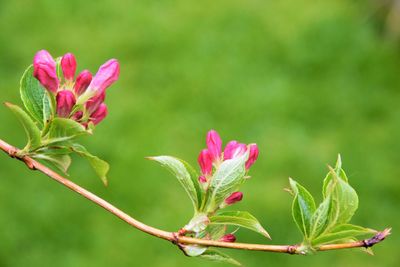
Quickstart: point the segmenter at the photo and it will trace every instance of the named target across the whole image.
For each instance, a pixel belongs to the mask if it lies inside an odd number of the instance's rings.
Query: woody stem
[[[25,163],[29,169],[39,171],[73,191],[81,195],[127,223],[141,231],[159,238],[172,242],[177,245],[183,244],[200,245],[210,247],[218,247],[235,249],[285,253],[294,254],[302,254],[297,249],[298,245],[270,245],[260,244],[238,243],[233,243],[194,238],[183,236],[178,233],[164,231],[145,224],[135,219],[129,215],[103,199],[60,175],[54,171],[28,156],[21,156],[20,150],[12,146],[6,142],[0,139],[0,148],[8,155]],[[370,247],[384,240],[385,237],[390,234],[390,229],[386,229],[378,233],[373,237],[369,239],[341,244],[332,244],[320,246],[317,250],[322,251],[360,247]]]

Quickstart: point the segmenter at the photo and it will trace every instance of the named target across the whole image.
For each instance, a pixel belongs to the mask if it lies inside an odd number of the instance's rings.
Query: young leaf
[[[226,231],[226,225],[218,224],[209,224],[207,228],[207,230],[212,240],[218,240],[222,237],[223,237]]]
[[[63,154],[65,155],[58,154],[60,155],[54,154],[50,155],[44,154],[36,154],[32,156],[32,157],[36,159],[40,159],[50,163],[51,164],[60,170],[65,174],[67,174],[68,169],[71,163],[71,157],[68,155]]]
[[[69,147],[65,145],[69,145],[69,143],[67,143],[64,145],[50,146],[42,147],[38,149],[36,149],[34,153],[37,154],[56,155],[62,155],[69,154],[73,152]]]
[[[376,234],[377,231],[359,226],[354,225],[350,224],[343,224],[335,226],[330,232],[322,234],[321,236],[317,238],[312,241],[313,246],[316,246],[327,243],[331,243],[339,241],[345,239],[345,240],[356,236],[360,236],[368,234]]]
[[[333,199],[337,198],[338,205],[338,209],[337,223],[348,223],[354,214],[358,207],[358,197],[356,192],[349,184],[342,180],[338,178],[338,183],[335,190],[336,194],[333,194],[332,197]]]
[[[210,222],[209,218],[208,218],[207,214],[201,213],[196,213],[194,216],[187,225],[185,225],[184,229],[186,229],[188,231],[193,232],[197,234],[202,232],[202,231],[206,229]]]
[[[343,169],[342,168],[342,162],[340,154],[338,154],[338,157],[335,166],[335,168],[327,174],[323,182],[323,186],[322,193],[323,191],[323,196],[326,197],[328,189],[328,187],[330,187],[332,183],[331,182],[334,174],[336,174],[337,177],[341,177],[345,182],[348,182],[348,179]]]
[[[295,195],[292,206],[292,214],[295,221],[297,225],[305,237],[307,237],[310,235],[311,223],[311,219],[314,213],[316,208],[314,200],[311,194],[302,186],[295,181],[293,179],[289,178],[291,188]]]
[[[83,135],[88,133],[87,132],[84,126],[83,126],[79,123],[73,120],[64,118],[54,118],[51,123],[48,134],[46,137],[47,139],[45,144],[49,144],[63,142],[76,138],[75,137]]]
[[[213,177],[209,188],[210,194],[208,200],[208,209],[207,211],[211,212],[223,202],[231,193],[235,191],[240,184],[244,181],[245,169],[245,163],[248,157],[248,153],[246,153],[239,157],[227,160],[221,163],[219,167],[216,171]]]
[[[198,207],[199,209],[203,198],[202,189],[199,183],[199,175],[196,171],[190,164],[183,160],[179,159],[182,162],[189,173],[197,195],[197,199]]]
[[[107,174],[109,170],[109,164],[105,161],[89,153],[86,149],[86,148],[81,145],[77,144],[73,144],[71,147],[72,151],[76,152],[77,154],[86,159],[87,159],[93,169],[97,175],[102,181],[106,187],[108,185]]]
[[[176,176],[176,177],[183,187],[189,196],[196,212],[199,209],[201,202],[199,202],[199,194],[201,194],[199,191],[200,189],[193,180],[196,179],[190,173],[187,167],[185,167],[189,165],[187,163],[183,163],[183,161],[174,157],[168,156],[159,156],[155,157],[149,157],[149,159],[159,162],[163,166],[169,170],[172,174]]]
[[[313,239],[316,237],[326,229],[328,221],[328,215],[330,211],[331,203],[331,197],[329,196],[323,200],[315,211],[313,215],[312,216],[311,221],[310,238]]]
[[[350,221],[358,207],[358,198],[357,194],[353,188],[348,184],[347,179],[343,179],[337,175],[337,173],[331,167],[330,171],[332,178],[328,186],[328,190],[326,194],[330,196],[331,200],[331,208],[329,214],[329,224],[327,228],[327,232],[331,228],[338,224],[344,224]]]
[[[195,257],[199,256],[204,253],[207,249],[207,247],[205,247],[197,245],[180,245],[181,249],[183,249],[183,250],[187,256],[191,257]]]
[[[226,211],[224,212],[219,212],[217,215],[210,217],[210,221],[211,225],[215,224],[230,225],[234,225],[249,229],[256,232],[261,234],[270,239],[270,237],[268,233],[261,225],[257,219],[249,213],[244,211]]]
[[[46,91],[41,85],[37,79],[33,75],[33,67],[31,64],[24,73],[20,82],[20,90],[21,98],[26,109],[35,121],[41,126],[43,126],[43,122],[50,117],[50,102],[47,95]]]
[[[16,105],[14,105],[10,103],[5,103],[5,104],[17,117],[19,121],[20,121],[24,128],[28,138],[28,144],[27,144],[25,149],[33,149],[39,146],[40,146],[41,142],[40,131],[36,124],[35,124],[31,118],[23,109]]]
[[[236,266],[242,266],[240,262],[237,261],[229,256],[214,249],[207,249],[204,253],[199,256],[199,257],[212,261],[226,263],[232,264]]]

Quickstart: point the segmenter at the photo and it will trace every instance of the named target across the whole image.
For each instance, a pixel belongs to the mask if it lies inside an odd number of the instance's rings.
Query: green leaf
[[[226,211],[224,212],[219,212],[217,215],[210,217],[210,220],[211,224],[234,225],[249,229],[256,232],[261,234],[270,239],[270,237],[268,233],[261,225],[257,219],[248,212],[242,211]]]
[[[196,213],[194,216],[187,225],[185,225],[184,229],[191,232],[199,233],[206,229],[209,224],[210,221],[207,215],[208,214],[200,213]]]
[[[34,153],[38,154],[55,155],[63,155],[72,153],[72,151],[69,146],[65,146],[70,144],[68,143],[64,144],[66,145],[59,145],[42,147],[38,149],[36,149]]]
[[[330,210],[331,200],[330,196],[329,196],[323,200],[315,211],[311,219],[311,223],[310,238],[313,239],[326,229],[328,221],[328,215]]]
[[[348,184],[347,180],[341,178],[341,176],[339,177],[335,171],[332,169],[330,170],[332,178],[328,186],[329,190],[327,192],[331,199],[331,208],[329,214],[329,225],[327,229],[328,230],[338,224],[344,224],[350,221],[358,207],[358,198],[357,194],[353,188]]]
[[[312,241],[313,246],[317,246],[323,244],[336,242],[342,240],[346,240],[352,238],[356,236],[362,236],[368,234],[376,234],[377,231],[359,226],[354,225],[350,224],[343,224],[335,226],[329,233],[326,233],[317,238]]]
[[[332,183],[331,182],[334,174],[338,177],[339,177],[346,182],[348,182],[348,179],[343,169],[342,168],[342,162],[340,154],[338,154],[338,157],[335,166],[335,168],[327,174],[323,182],[323,188],[322,193],[323,191],[323,196],[326,197],[327,193],[328,190]]]
[[[248,153],[245,154],[239,157],[223,161],[213,176],[209,189],[210,194],[209,194],[207,211],[210,212],[214,211],[231,193],[233,193],[244,180],[245,170],[245,163],[248,157]]]
[[[74,139],[75,138],[82,135],[87,134],[87,131],[86,131],[84,126],[77,122],[73,120],[64,118],[54,118],[51,122],[49,129],[48,135],[46,137],[46,144],[58,143],[63,142]]]
[[[314,213],[316,208],[314,200],[312,196],[305,188],[295,181],[293,179],[289,178],[290,185],[295,195],[292,206],[292,216],[298,227],[301,231],[305,237],[310,236],[311,226],[311,219]]]
[[[71,164],[71,158],[69,155],[65,155],[59,154],[60,155],[54,154],[51,155],[47,154],[36,154],[31,156],[36,159],[40,159],[50,163],[54,166],[60,170],[65,174],[67,174],[68,169]]]
[[[164,167],[170,171],[178,180],[181,184],[189,196],[192,202],[195,211],[198,211],[199,207],[200,207],[201,201],[199,201],[199,195],[201,194],[200,189],[197,183],[193,181],[198,178],[193,177],[194,174],[191,175],[190,171],[188,169],[189,164],[185,163],[181,160],[177,158],[170,156],[158,156],[156,157],[150,157],[147,159],[153,160],[159,163]]]
[[[93,169],[97,175],[102,181],[106,187],[108,185],[107,174],[109,170],[109,164],[105,161],[89,153],[86,149],[86,148],[81,145],[77,144],[73,144],[71,147],[72,150],[82,157],[88,160],[88,161]]]
[[[209,224],[207,228],[207,232],[208,232],[212,240],[218,240],[222,237],[223,237],[226,231],[226,225],[218,224]]]
[[[35,121],[41,126],[43,126],[43,122],[47,120],[50,116],[50,102],[45,88],[43,88],[37,79],[33,75],[33,67],[31,64],[24,73],[20,82],[20,90],[21,98],[26,109]]]
[[[232,264],[236,266],[242,266],[240,262],[237,261],[229,256],[214,249],[207,249],[204,253],[199,256],[200,257],[207,260],[218,262],[227,263]]]
[[[203,196],[202,191],[203,191],[199,183],[199,175],[196,171],[190,164],[183,160],[179,159],[177,160],[179,160],[182,162],[189,173],[193,184],[194,185],[197,197],[198,208],[200,208],[200,206],[202,202]]]
[[[195,257],[199,256],[204,253],[207,249],[208,248],[203,246],[197,245],[180,245],[180,246],[184,251],[187,256],[191,257]]]
[[[14,105],[10,103],[5,103],[5,104],[17,117],[23,126],[25,130],[26,134],[28,138],[28,142],[24,150],[28,150],[36,148],[36,147],[40,146],[41,142],[40,130],[30,117],[23,109],[16,105]]]

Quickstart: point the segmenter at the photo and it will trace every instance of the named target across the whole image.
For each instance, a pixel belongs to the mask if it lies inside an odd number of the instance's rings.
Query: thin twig
[[[108,202],[62,176],[28,156],[19,156],[20,150],[0,139],[0,148],[11,157],[23,161],[29,169],[39,171],[73,191],[85,197],[132,226],[146,233],[162,239],[167,240],[177,245],[185,244],[198,245],[212,247],[218,247],[235,249],[261,251],[295,254],[302,254],[297,249],[298,245],[269,245],[259,244],[237,243],[233,243],[210,240],[193,238],[180,235],[179,233],[164,231],[147,225],[133,218]],[[332,244],[320,246],[317,250],[322,251],[342,249],[361,247],[370,247],[384,240],[386,236],[390,234],[390,229],[385,229],[384,231],[380,232],[373,237],[369,239],[341,244]]]

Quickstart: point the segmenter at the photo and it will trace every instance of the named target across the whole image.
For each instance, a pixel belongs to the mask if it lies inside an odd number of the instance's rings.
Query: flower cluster
[[[201,172],[201,176],[199,177],[199,181],[206,189],[209,185],[213,175],[213,173],[219,166],[223,161],[235,158],[243,155],[248,152],[249,156],[245,164],[246,171],[248,171],[253,164],[257,160],[259,152],[257,145],[253,143],[248,145],[238,142],[234,140],[227,143],[223,152],[222,151],[222,141],[218,133],[214,130],[210,130],[207,134],[206,142],[207,148],[201,151],[198,158],[198,162],[200,166]],[[242,200],[243,196],[243,192],[233,192],[230,196],[225,199],[225,205],[231,205]]]
[[[70,53],[65,54],[61,59],[60,64],[63,76],[57,74],[57,63],[47,50],[42,50],[36,53],[33,63],[34,71],[33,75],[49,92],[55,96],[56,102],[56,114],[60,117],[72,119],[87,127],[91,124],[96,125],[102,121],[106,116],[108,111],[106,104],[104,104],[106,89],[118,79],[120,70],[118,61],[114,59],[109,60],[101,66],[93,78],[90,71],[84,70],[75,78],[77,64],[74,55]]]

